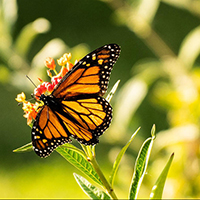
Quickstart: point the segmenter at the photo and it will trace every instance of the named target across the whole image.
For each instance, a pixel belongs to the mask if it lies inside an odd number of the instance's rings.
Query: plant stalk
[[[94,155],[90,157],[90,161],[94,168],[101,180],[104,186],[109,194],[112,198],[113,199],[118,199],[113,189],[109,183],[106,179],[99,166]]]

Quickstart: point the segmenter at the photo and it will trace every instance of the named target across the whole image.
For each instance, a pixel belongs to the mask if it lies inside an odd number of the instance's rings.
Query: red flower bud
[[[59,77],[55,76],[53,77],[52,77],[51,81],[54,88],[56,85],[57,85],[62,78],[63,77]]]

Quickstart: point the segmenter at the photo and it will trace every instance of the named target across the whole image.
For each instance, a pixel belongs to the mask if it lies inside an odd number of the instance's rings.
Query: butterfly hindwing
[[[87,94],[85,95],[91,94],[95,94],[99,96],[104,95],[107,90],[108,85],[110,77],[110,74],[114,64],[118,58],[120,51],[120,47],[116,44],[109,44],[111,45],[106,45],[92,52],[87,55],[76,64],[63,78],[57,86],[52,93],[56,98],[68,98],[80,95]]]
[[[88,145],[92,144],[93,145],[97,143],[98,143],[98,137],[109,127],[112,117],[112,108],[108,102],[102,97],[91,97],[89,98],[80,98],[75,100],[63,101],[62,100],[62,105],[64,113],[66,113],[59,117],[61,117],[71,135],[81,143]],[[67,120],[71,118],[70,123],[69,125],[67,122]]]
[[[67,142],[69,142],[72,140],[69,138],[69,134],[65,128],[62,122],[56,115],[48,106],[44,105],[44,106],[39,112],[37,115],[36,119],[33,124],[32,131],[32,142],[34,150],[40,157],[45,157],[49,155],[55,148]]]
[[[39,112],[35,121],[33,125],[32,132],[32,141],[35,152],[41,157],[46,157],[58,146],[71,141],[69,137],[70,136],[76,139],[81,143],[87,145],[93,145],[98,143],[98,137],[109,127],[112,116],[112,108],[108,102],[102,97],[91,97],[87,99],[79,99],[67,101],[66,100],[58,101],[55,99],[57,105],[57,109],[52,110],[50,107],[45,105]]]

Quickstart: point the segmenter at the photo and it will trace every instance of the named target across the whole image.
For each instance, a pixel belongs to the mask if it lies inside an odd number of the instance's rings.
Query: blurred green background
[[[38,85],[37,77],[48,80],[43,62],[46,57],[50,56],[56,59],[66,52],[71,52],[74,60],[105,44],[116,43],[122,47],[121,55],[112,72],[109,91],[117,80],[121,80],[120,85],[111,103],[114,109],[114,114],[112,125],[100,139],[100,143],[96,147],[98,162],[108,178],[114,160],[121,147],[125,144],[135,130],[141,125],[141,129],[131,145],[120,166],[115,186],[116,192],[119,198],[127,198],[135,159],[141,144],[150,134],[151,127],[155,122],[157,129],[157,136],[153,149],[149,166],[140,193],[139,198],[148,198],[152,187],[172,152],[176,154],[166,183],[163,198],[200,198],[200,142],[199,138],[200,134],[199,118],[200,114],[200,25],[200,0],[107,0],[103,1],[79,0],[34,0],[30,1],[22,0],[0,0],[0,108],[1,112],[0,119],[0,198],[87,198],[73,178],[73,172],[80,173],[56,152],[46,159],[39,158],[34,152],[22,153],[12,153],[13,150],[31,141],[31,131],[23,117],[23,112],[15,100],[16,95],[24,91],[29,99],[34,88],[24,75],[29,75],[34,82]]]

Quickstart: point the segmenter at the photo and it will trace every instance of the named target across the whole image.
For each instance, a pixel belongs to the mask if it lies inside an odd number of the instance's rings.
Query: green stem
[[[118,199],[113,189],[109,183],[106,179],[99,166],[97,162],[95,157],[95,153],[91,154],[90,155],[90,161],[94,168],[101,180],[104,186],[109,194],[112,198],[113,199]]]
[[[55,69],[53,70],[55,74],[56,76],[58,74],[56,70]]]

